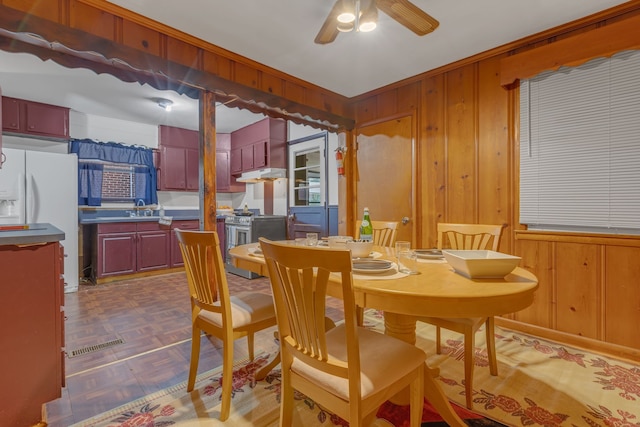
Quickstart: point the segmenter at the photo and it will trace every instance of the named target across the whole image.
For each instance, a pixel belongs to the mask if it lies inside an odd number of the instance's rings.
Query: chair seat
[[[364,400],[371,394],[387,387],[414,370],[417,365],[426,361],[426,355],[424,351],[412,345],[395,338],[359,327],[358,332],[360,349],[361,377],[361,395]],[[313,368],[295,358],[290,369],[299,375],[316,384],[344,400],[349,400],[348,380],[327,373]],[[330,357],[347,362],[347,356],[345,343],[346,333],[344,323],[326,333],[327,347]]]
[[[272,296],[257,292],[243,292],[230,297],[232,320],[232,328],[237,329],[269,319],[274,318],[275,314]],[[202,310],[197,316],[202,320],[218,327],[222,327],[222,318],[220,313]]]

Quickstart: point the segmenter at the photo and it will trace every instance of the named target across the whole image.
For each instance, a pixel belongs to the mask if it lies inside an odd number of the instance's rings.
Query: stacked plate
[[[437,249],[416,249],[415,251],[417,258],[428,259],[443,259],[444,257],[442,251]]]
[[[379,273],[391,270],[394,266],[391,261],[376,259],[358,259],[353,261],[353,271],[359,273]]]

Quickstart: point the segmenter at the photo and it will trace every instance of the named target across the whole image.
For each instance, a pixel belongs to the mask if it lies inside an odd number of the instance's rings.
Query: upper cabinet
[[[230,170],[232,175],[237,175],[248,171],[265,168],[286,168],[286,146],[287,132],[286,121],[280,119],[267,118],[231,133]]]
[[[59,140],[69,140],[69,108],[35,102],[7,97],[2,97],[2,128],[3,132],[17,135]]]
[[[216,186],[217,192],[223,193],[238,192],[244,192],[247,186],[243,183],[236,182],[236,178],[231,173],[231,158],[230,154],[231,142],[231,134],[216,134]]]
[[[158,170],[158,182],[157,189],[163,191],[198,191],[199,187],[199,132],[170,126],[159,125],[159,146],[156,166]]]

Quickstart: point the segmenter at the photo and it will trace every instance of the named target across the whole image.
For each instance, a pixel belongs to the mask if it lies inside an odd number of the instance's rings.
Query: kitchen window
[[[596,232],[619,234],[640,234],[640,120],[640,51],[625,51],[608,58],[599,58],[577,67],[544,73],[520,82],[520,222],[532,229]]]

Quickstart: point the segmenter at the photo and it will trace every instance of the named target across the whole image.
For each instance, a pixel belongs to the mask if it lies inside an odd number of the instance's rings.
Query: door
[[[290,142],[288,150],[289,165],[288,170],[289,186],[288,232],[289,240],[298,237],[305,237],[307,232],[315,232],[322,236],[328,236],[328,217],[326,192],[327,188],[327,164],[326,153],[328,142],[327,132]]]
[[[397,240],[416,241],[415,214],[414,210],[416,194],[415,172],[417,155],[415,147],[413,116],[403,116],[397,118],[364,126],[356,129],[357,145],[356,161],[357,165],[356,198],[356,219],[362,219],[364,207],[368,207],[372,221],[399,221]]]

